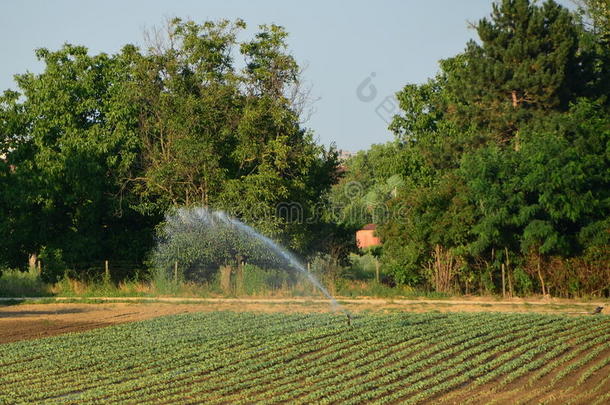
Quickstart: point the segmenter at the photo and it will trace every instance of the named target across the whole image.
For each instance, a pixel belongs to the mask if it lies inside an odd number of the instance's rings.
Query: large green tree
[[[17,249],[10,258],[13,266],[27,254],[43,251],[76,267],[85,266],[104,259],[142,260],[147,246],[151,243],[150,231],[139,232],[150,227],[150,223],[130,209],[121,191],[121,180],[133,163],[138,149],[137,121],[132,109],[125,103],[122,84],[126,79],[128,63],[122,56],[89,55],[84,47],[65,45],[61,50],[54,52],[41,48],[35,53],[46,66],[42,74],[25,74],[16,76],[19,92],[6,92],[3,99],[1,134],[10,170],[5,175],[7,186],[2,197],[10,199],[15,208],[8,208],[3,216],[4,230],[7,236],[3,243],[6,247],[16,245]],[[58,275],[49,274],[50,280]]]
[[[498,142],[505,143],[516,142],[518,148],[518,132],[520,125],[538,114],[544,114],[550,111],[567,111],[570,102],[578,97],[587,95],[594,91],[593,63],[589,55],[590,50],[579,42],[582,29],[568,10],[551,0],[539,5],[528,0],[504,0],[494,4],[490,18],[483,18],[475,25],[480,42],[470,41],[459,61],[448,73],[447,87],[453,96],[453,119],[459,123],[465,122],[474,123],[479,130],[487,132]]]
[[[522,257],[521,263],[535,278],[542,292],[547,293],[551,287],[565,294],[575,293],[575,289],[588,281],[580,274],[574,272],[571,286],[561,284],[548,264],[551,257],[566,259],[579,255],[607,264],[610,258],[606,248],[610,242],[607,231],[610,208],[610,179],[609,175],[610,157],[607,152],[610,145],[610,123],[603,107],[596,103],[582,101],[573,106],[568,114],[558,114],[528,128],[520,151],[504,150],[494,146],[482,149],[466,157],[460,170],[462,181],[468,184],[467,195],[477,209],[478,221],[472,228],[474,238],[467,248],[473,256],[484,255],[493,249],[498,252],[505,250],[516,257]],[[598,268],[601,279],[610,275],[607,268]],[[607,289],[608,281],[598,286]]]
[[[313,217],[315,204],[335,180],[336,154],[332,148],[327,150],[314,142],[312,134],[301,125],[298,110],[290,97],[299,80],[297,63],[287,50],[285,29],[276,25],[262,26],[252,40],[239,43],[235,35],[246,26],[242,21],[199,24],[175,19],[169,25],[167,46],[157,47],[147,54],[134,54],[134,75],[129,84],[131,101],[138,109],[142,147],[138,168],[126,182],[135,195],[140,197],[139,209],[143,212],[163,212],[170,207],[196,205],[225,210],[270,234],[285,240],[295,249],[305,251],[315,238],[305,218]],[[246,67],[237,69],[233,60],[237,47]]]

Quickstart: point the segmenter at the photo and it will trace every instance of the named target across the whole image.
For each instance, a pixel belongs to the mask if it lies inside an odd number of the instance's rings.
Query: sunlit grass
[[[25,271],[10,269],[3,270],[0,279],[0,296],[7,297],[47,296],[51,295],[50,286],[44,283],[40,278],[37,270],[33,268],[31,270]]]

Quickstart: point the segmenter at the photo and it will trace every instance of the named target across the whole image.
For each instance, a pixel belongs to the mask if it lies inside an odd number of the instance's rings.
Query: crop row
[[[81,333],[0,345],[0,403],[55,403],[70,404],[93,403],[193,403],[228,404],[297,402],[302,403],[417,403],[444,395],[449,398],[474,394],[481,387],[493,383],[489,396],[506,389],[516,381],[524,383],[523,401],[545,395],[547,388],[558,386],[570,376],[574,384],[560,389],[589,398],[605,397],[609,389],[596,381],[583,390],[578,388],[609,365],[610,327],[607,317],[571,317],[546,315],[477,313],[471,314],[398,314],[357,316],[350,328],[341,315],[309,314],[269,314],[217,312],[201,314],[186,314],[115,326]],[[534,388],[544,378],[548,387]],[[470,400],[481,399],[471,395]]]

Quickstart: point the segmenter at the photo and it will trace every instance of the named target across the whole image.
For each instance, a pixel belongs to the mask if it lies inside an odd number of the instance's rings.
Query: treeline
[[[43,279],[55,282],[68,269],[77,273],[105,261],[140,263],[143,269],[155,240],[155,229],[169,209],[185,206],[205,206],[230,212],[304,254],[320,246],[318,227],[326,227],[325,223],[296,224],[276,213],[276,205],[287,200],[310,212],[336,180],[337,153],[315,143],[310,132],[302,126],[299,115],[305,103],[299,67],[286,48],[286,31],[277,25],[264,26],[249,40],[238,42],[237,36],[245,27],[243,20],[198,23],[176,19],[168,23],[166,32],[155,31],[145,52],[129,44],[118,53],[90,55],[85,47],[66,44],[58,52],[39,48],[35,54],[45,64],[42,74],[27,73],[15,76],[19,91],[4,91],[0,103],[0,266],[25,268],[28,259],[42,260]]]
[[[334,189],[332,201],[344,208],[343,223],[358,226],[368,222],[379,222],[378,233],[383,240],[382,267],[397,282],[449,292],[523,294],[539,293],[559,296],[610,295],[610,6],[607,0],[585,0],[576,14],[550,0],[542,4],[525,0],[505,0],[493,5],[492,15],[475,24],[478,41],[470,41],[463,52],[440,62],[440,73],[423,85],[406,85],[397,95],[401,110],[390,125],[396,140],[385,145],[377,145],[347,161],[348,173]],[[355,198],[345,197],[355,181],[363,187]],[[352,215],[356,212],[366,212],[364,216]]]
[[[57,52],[39,48],[35,53],[45,65],[43,73],[16,75],[17,91],[5,91],[0,98],[0,267],[24,268],[29,260],[42,260],[42,279],[56,282],[67,269],[78,275],[101,263],[139,263],[145,270],[165,215],[181,207],[204,207],[228,212],[311,260],[318,255],[337,273],[356,249],[354,232],[365,224],[374,222],[384,245],[371,253],[380,259],[383,281],[441,292],[610,296],[610,8],[607,0],[583,0],[575,13],[552,1],[504,0],[494,4],[491,16],[474,24],[479,39],[468,43],[462,53],[441,61],[439,73],[425,84],[407,84],[397,95],[401,110],[389,126],[396,140],[384,145],[375,145],[340,164],[336,150],[318,145],[300,117],[307,101],[298,65],[286,46],[287,31],[277,25],[264,26],[247,41],[236,40],[246,24],[241,20],[198,23],[176,19],[168,23],[165,33],[154,32],[145,51],[129,44],[116,54],[90,55],[85,47],[67,44]],[[238,252],[229,265],[248,259]]]

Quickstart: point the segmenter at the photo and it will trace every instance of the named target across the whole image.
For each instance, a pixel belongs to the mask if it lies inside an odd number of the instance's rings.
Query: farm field
[[[610,402],[610,317],[496,313],[437,313],[357,314],[350,328],[344,315],[305,313],[296,314],[219,311],[173,315],[76,333],[0,345],[0,403],[55,403],[70,404],[93,403],[209,403],[224,404],[257,403],[444,403],[547,403],[602,404]]]
[[[0,344],[51,336],[72,332],[79,332],[122,323],[138,321],[162,316],[196,312],[231,311],[298,313],[327,313],[329,309],[328,301],[314,298],[257,298],[185,298],[157,297],[148,299],[124,297],[105,297],[78,299],[64,299],[59,298],[24,299],[27,303],[8,303],[0,297]],[[395,312],[494,312],[562,314],[575,315],[589,313],[599,306],[605,307],[601,314],[610,314],[610,302],[583,302],[555,299],[551,300],[519,299],[500,301],[482,297],[471,297],[467,299],[453,300],[429,300],[381,299],[370,298],[350,299],[340,298],[341,305],[351,313],[374,312],[390,313]]]

